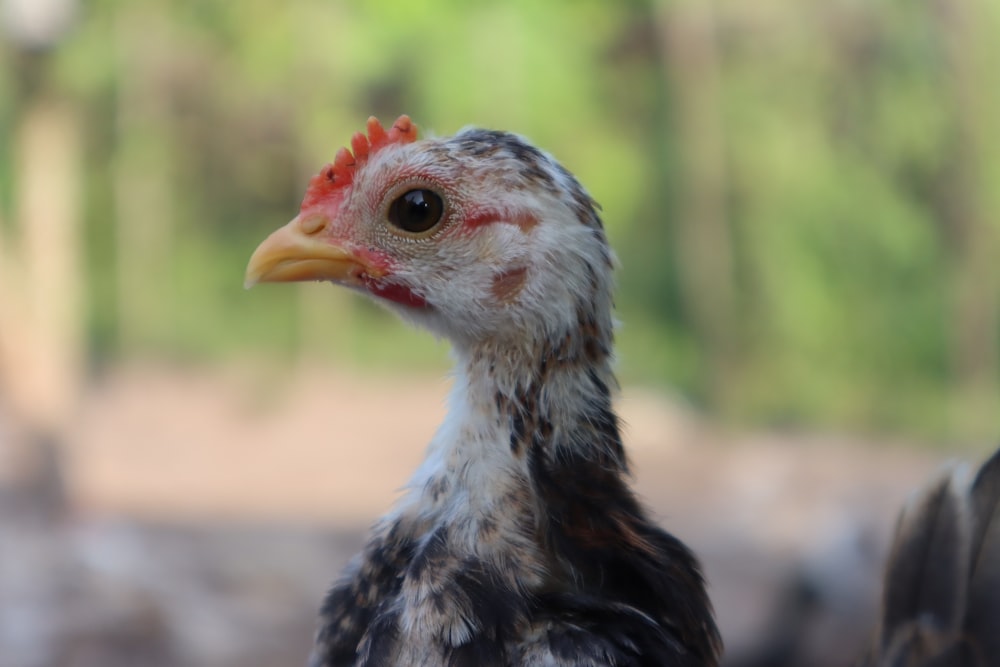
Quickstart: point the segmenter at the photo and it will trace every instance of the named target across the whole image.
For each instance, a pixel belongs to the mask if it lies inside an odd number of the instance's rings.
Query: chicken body
[[[720,642],[698,563],[687,547],[652,522],[629,488],[626,458],[612,401],[612,256],[594,202],[576,180],[551,157],[511,134],[470,128],[450,138],[417,140],[414,126],[403,116],[387,133],[371,118],[367,136],[361,135],[311,182],[299,216],[264,242],[251,260],[247,281],[330,280],[362,291],[452,342],[457,370],[448,413],[400,502],[376,527],[366,547],[326,597],[312,663],[315,667],[392,665],[599,666],[717,666]]]

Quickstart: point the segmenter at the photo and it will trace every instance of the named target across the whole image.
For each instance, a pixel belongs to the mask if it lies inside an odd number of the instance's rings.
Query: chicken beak
[[[275,231],[260,244],[251,257],[246,270],[244,287],[248,289],[261,282],[330,281],[352,285],[360,284],[362,274],[377,277],[383,272],[372,266],[361,257],[319,233],[326,227],[327,220],[320,216],[299,215],[286,225]]]

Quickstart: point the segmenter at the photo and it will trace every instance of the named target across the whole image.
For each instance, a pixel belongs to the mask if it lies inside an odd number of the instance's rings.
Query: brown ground
[[[110,665],[276,665],[303,663],[316,605],[326,585],[361,540],[364,527],[388,507],[444,413],[447,379],[350,375],[328,370],[282,375],[244,369],[212,372],[161,367],[130,367],[106,375],[86,396],[66,451],[65,477],[72,508],[69,519],[28,521],[0,501],[9,549],[0,552],[0,667]],[[748,664],[763,643],[792,643],[784,649],[800,665],[842,664],[866,632],[876,599],[878,569],[894,516],[909,490],[926,478],[941,458],[929,452],[841,437],[766,434],[736,435],[715,429],[661,394],[628,387],[620,403],[639,490],[669,528],[702,554],[732,664]],[[783,664],[773,655],[762,664]]]

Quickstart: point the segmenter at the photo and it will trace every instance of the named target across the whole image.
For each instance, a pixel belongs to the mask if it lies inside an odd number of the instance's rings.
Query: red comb
[[[367,135],[359,132],[354,134],[350,141],[351,149],[344,147],[339,149],[332,164],[328,164],[311,180],[302,203],[302,209],[310,207],[351,184],[357,168],[366,162],[368,158],[386,145],[413,143],[417,137],[417,128],[407,115],[401,115],[387,131],[374,116],[368,118],[366,125]]]

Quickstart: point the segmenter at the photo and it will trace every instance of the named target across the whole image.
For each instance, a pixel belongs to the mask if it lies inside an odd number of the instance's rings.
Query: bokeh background
[[[373,114],[387,121],[408,112],[425,133],[450,134],[468,123],[517,131],[556,155],[599,200],[618,257],[619,369],[638,485],[667,525],[703,553],[733,665],[844,664],[864,639],[878,593],[877,575],[895,510],[944,457],[980,458],[1000,433],[1000,220],[1000,4],[967,0],[861,2],[852,0],[634,0],[630,1],[288,0],[2,0],[0,84],[0,666],[302,665],[322,590],[361,541],[365,525],[388,506],[445,410],[447,347],[357,297],[320,285],[242,290],[243,267],[258,240],[294,215],[308,179]]]

